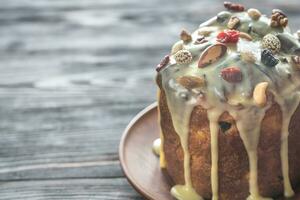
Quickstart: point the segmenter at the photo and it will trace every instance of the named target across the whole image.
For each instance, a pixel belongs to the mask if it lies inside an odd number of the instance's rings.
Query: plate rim
[[[152,103],[140,111],[134,116],[126,127],[122,134],[119,146],[119,159],[121,168],[127,180],[134,189],[141,195],[149,200],[154,200],[149,193],[146,192],[148,191],[142,191],[139,186],[140,185],[136,184],[134,180],[135,180],[133,176],[131,176],[128,167],[124,164],[125,162],[125,157],[124,152],[125,142],[128,136],[130,131],[135,124],[146,114],[154,109],[156,109],[158,106],[158,102],[154,102]]]

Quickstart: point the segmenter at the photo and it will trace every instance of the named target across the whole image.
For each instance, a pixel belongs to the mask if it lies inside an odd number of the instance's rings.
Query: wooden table
[[[193,31],[200,22],[222,10],[222,1],[198,0],[181,1],[177,0],[84,0],[41,0],[37,1],[23,0],[1,0],[0,13],[0,129],[1,133],[0,148],[0,199],[103,199],[107,200],[142,199],[127,182],[120,168],[117,154],[119,141],[122,132],[132,117],[144,107],[156,100],[156,88],[154,81],[155,72],[154,67],[169,50],[172,43],[178,40],[178,34],[183,27]],[[300,4],[298,0],[288,1],[284,4],[269,0],[270,1],[250,1],[249,7],[261,7],[261,11],[270,14],[272,7],[280,7],[290,15],[290,23],[293,28],[300,27]]]

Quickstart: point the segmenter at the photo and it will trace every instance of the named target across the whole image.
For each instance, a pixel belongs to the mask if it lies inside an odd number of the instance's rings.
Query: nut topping
[[[235,29],[239,26],[240,22],[240,19],[238,17],[234,16],[232,16],[229,20],[227,26],[229,29]]]
[[[198,67],[201,68],[202,68],[210,64],[215,62],[221,58],[223,56],[224,56],[227,51],[227,47],[225,45],[221,44],[216,44],[209,47],[205,50],[203,52],[200,57],[199,61],[198,62]]]
[[[268,82],[260,82],[262,83],[258,83],[255,87],[253,93],[253,98],[256,105],[260,107],[264,107],[266,105],[267,101],[267,96],[266,91],[268,86]]]
[[[177,77],[177,82],[181,85],[187,89],[191,90],[192,89],[198,88],[204,86],[205,86],[206,82],[205,84],[205,79],[201,77],[191,76],[182,76],[178,78]]]
[[[190,33],[188,31],[184,30],[183,29],[180,35],[181,40],[185,43],[187,43],[191,41],[192,41],[192,37]]]
[[[272,12],[271,21],[271,25],[270,23],[271,27],[277,28],[275,27],[286,27],[288,24],[288,20],[287,16],[283,13],[284,12],[278,9],[274,9]]]

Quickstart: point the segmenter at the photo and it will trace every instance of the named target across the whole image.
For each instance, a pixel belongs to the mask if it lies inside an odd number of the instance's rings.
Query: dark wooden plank
[[[80,200],[85,199],[96,199],[115,200],[119,199],[126,200],[143,200],[140,196],[134,192],[132,188],[129,186],[124,178],[118,178],[114,179],[74,179],[54,180],[32,181],[29,180],[25,181],[17,181],[1,183],[0,191],[1,195],[1,200],[22,199],[22,200],[43,199],[62,199],[66,200],[71,199],[76,199]]]

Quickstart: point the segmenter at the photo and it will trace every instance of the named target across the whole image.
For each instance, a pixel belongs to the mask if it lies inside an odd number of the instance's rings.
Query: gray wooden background
[[[0,0],[0,181],[0,199],[103,199],[107,200],[126,199],[142,199],[128,184],[121,171],[117,155],[120,136],[126,125],[136,113],[155,100],[156,94],[156,87],[153,80],[155,75],[155,66],[165,54],[169,52],[170,47],[178,38],[178,34],[183,27],[193,31],[200,22],[212,16],[223,9],[222,1],[211,0],[39,0]],[[247,2],[248,7],[259,7],[264,12],[270,14],[272,7],[281,8],[289,14],[291,26],[295,29],[300,26],[300,4],[298,0],[288,1],[256,1]]]

